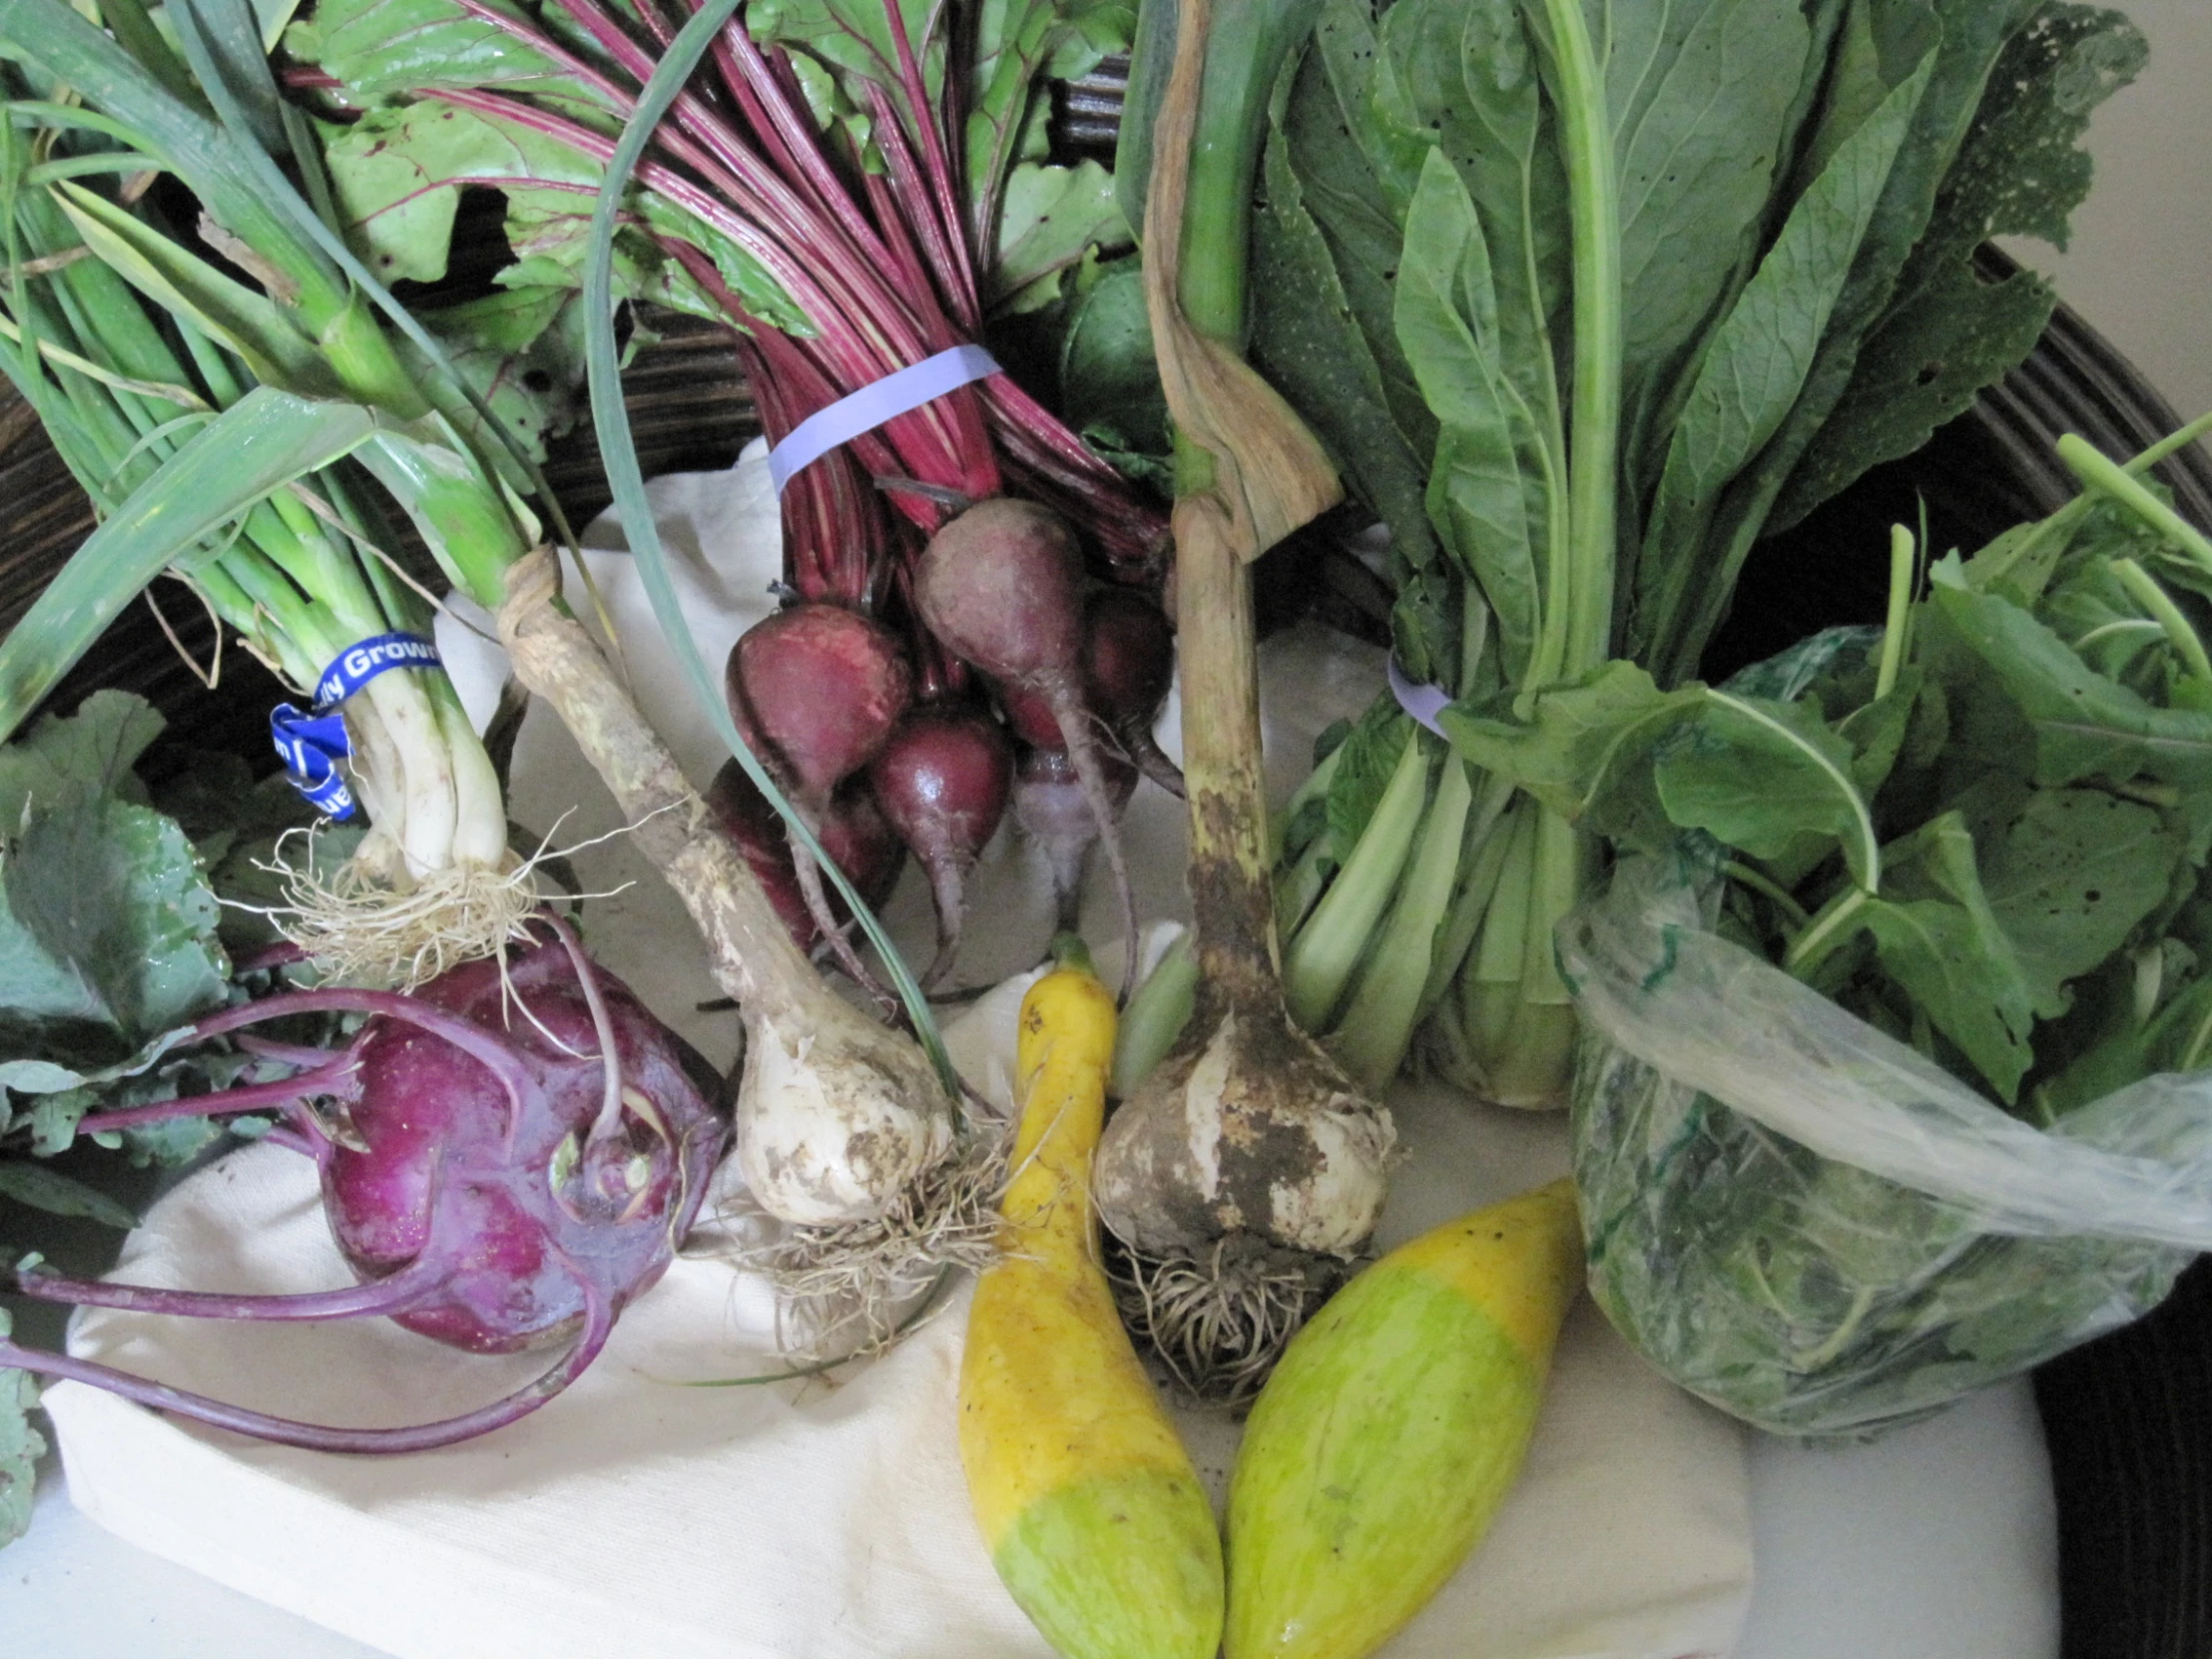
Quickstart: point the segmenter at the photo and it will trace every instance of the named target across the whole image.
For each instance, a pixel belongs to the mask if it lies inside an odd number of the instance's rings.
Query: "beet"
[[[922,981],[934,985],[951,968],[960,935],[965,877],[1004,815],[1011,783],[1012,752],[1002,728],[978,712],[926,708],[909,715],[870,767],[869,782],[886,819],[928,872],[938,922],[937,953]]]
[[[735,759],[724,763],[706,794],[708,808],[737,843],[796,944],[810,950],[823,936],[801,886],[784,821]],[[888,900],[903,863],[905,845],[874,800],[864,776],[832,794],[816,830],[825,849],[870,906]],[[840,925],[846,915],[841,901],[831,892],[826,900]]]
[[[1023,831],[1043,849],[1053,876],[1057,908],[1056,931],[1079,931],[1078,916],[1082,878],[1089,851],[1100,837],[1090,799],[1067,753],[1033,748],[1023,753],[1018,763],[1012,797],[1016,821]],[[1102,760],[1109,800],[1116,813],[1128,800],[1137,782],[1137,771],[1117,756],[1103,755]]]
[[[1115,875],[1129,947],[1121,992],[1125,1000],[1134,978],[1136,922],[1134,896],[1120,842],[1106,767],[1092,732],[1083,683],[1084,571],[1073,531],[1056,514],[1034,503],[1001,496],[978,503],[935,532],[915,570],[914,603],[926,626],[946,647],[1012,691],[1034,695],[1048,706]]]
[[[13,1289],[46,1300],[199,1317],[310,1320],[382,1315],[426,1337],[476,1353],[501,1353],[566,1341],[563,1358],[526,1387],[465,1415],[405,1428],[347,1428],[294,1421],[223,1403],[94,1364],[0,1343],[0,1365],[91,1382],[142,1402],[265,1439],[333,1451],[404,1451],[451,1443],[520,1418],[560,1391],[598,1356],[623,1306],[660,1279],[699,1211],[729,1123],[709,1102],[720,1087],[703,1061],[585,956],[563,923],[544,915],[531,924],[541,937],[505,962],[480,958],[439,976],[409,996],[336,987],[287,992],[233,1007],[199,1022],[190,1035],[206,1039],[293,1013],[348,1011],[370,1016],[340,1054],[255,1043],[258,1052],[311,1065],[289,1078],[84,1119],[87,1134],[182,1116],[231,1113],[282,1103],[289,1126],[275,1136],[316,1159],[334,1238],[363,1283],[348,1290],[293,1296],[221,1295],[68,1280],[35,1267],[17,1271]],[[306,1098],[322,1098],[344,1127],[333,1131]]]
[[[726,689],[733,714],[756,754],[805,807],[818,810],[837,784],[866,766],[887,739],[912,698],[912,670],[900,642],[888,629],[855,611],[831,604],[802,604],[774,613],[739,638],[726,663]]]

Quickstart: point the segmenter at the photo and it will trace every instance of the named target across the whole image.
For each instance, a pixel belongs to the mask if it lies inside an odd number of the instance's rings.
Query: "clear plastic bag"
[[[2073,1112],[2048,1132],[2014,1119],[1934,1064],[1709,927],[1718,880],[1687,855],[1623,859],[1607,892],[1561,927],[1560,954],[1584,1027],[1572,1111],[1593,1296],[1622,1335],[1678,1383],[1756,1426],[1794,1435],[1865,1435],[1924,1414],[2148,1312],[2195,1253],[2212,1248],[2212,1073],[2148,1078]]]

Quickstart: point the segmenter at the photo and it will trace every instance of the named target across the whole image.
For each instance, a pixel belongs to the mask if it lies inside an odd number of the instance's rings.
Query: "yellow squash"
[[[1358,1659],[1379,1647],[1430,1599],[1475,1545],[1516,1476],[1537,1416],[1556,1334],[1582,1277],[1580,1238],[1571,1183],[1561,1181],[1439,1227],[1382,1258],[1350,1281],[1294,1339],[1253,1409],[1232,1477],[1228,1519],[1230,1580],[1226,1659]]]
[[[1224,1618],[1223,1565],[1214,1515],[1192,1464],[1122,1329],[1099,1259],[1088,1184],[1116,1031],[1114,1000],[1085,965],[1061,965],[1030,989],[1020,1009],[1017,1072],[1022,1103],[1012,1180],[1003,1203],[1002,1258],[979,1278],[970,1314],[959,1386],[960,1446],[974,1514],[999,1577],[1048,1641],[1069,1659],[1214,1659]]]

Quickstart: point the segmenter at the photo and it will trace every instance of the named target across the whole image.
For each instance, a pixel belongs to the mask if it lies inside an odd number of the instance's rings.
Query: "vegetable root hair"
[[[1141,1349],[1155,1357],[1181,1388],[1197,1399],[1236,1407],[1249,1406],[1299,1327],[1354,1273],[1359,1264],[1275,1247],[1249,1234],[1229,1234],[1202,1250],[1152,1257],[1118,1245],[1107,1253],[1110,1278],[1122,1319]]]
[[[338,983],[412,990],[464,962],[500,953],[508,944],[526,942],[525,924],[544,902],[535,877],[543,852],[526,859],[509,854],[497,867],[470,862],[439,867],[402,886],[381,879],[371,860],[351,859],[332,870],[318,868],[310,850],[304,861],[294,863],[285,850],[286,835],[262,867],[282,879],[284,902],[262,911],[284,937],[303,951],[325,979]]]
[[[788,1226],[769,1242],[740,1246],[731,1253],[736,1266],[765,1276],[777,1295],[780,1346],[802,1366],[868,1358],[889,1348],[909,1330],[912,1308],[935,1289],[949,1271],[979,1272],[998,1259],[999,1204],[1009,1177],[1006,1135],[993,1127],[979,1130],[909,1181],[883,1213],[866,1221]]]

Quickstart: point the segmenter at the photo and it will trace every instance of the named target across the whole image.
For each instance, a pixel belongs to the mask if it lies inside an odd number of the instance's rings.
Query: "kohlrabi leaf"
[[[165,728],[164,718],[139,696],[106,688],[87,697],[72,716],[44,718],[0,750],[0,836],[19,829],[29,813],[73,810],[106,796],[142,802],[146,795],[132,768]]]
[[[1089,269],[1074,299],[1062,340],[1059,368],[1060,412],[1078,432],[1099,421],[1109,422],[1124,443],[1156,456],[1169,453],[1166,407],[1153,347],[1138,262],[1133,258]]]
[[[112,1058],[224,1001],[229,964],[215,934],[220,911],[190,842],[174,822],[148,808],[109,798],[74,810],[32,814],[27,825],[8,838],[4,855],[5,916],[0,916],[0,1016],[9,1027],[10,1048],[24,1052],[24,1035],[53,1028],[64,1054],[89,1052],[81,1042],[104,1039]]]
[[[1888,312],[1867,340],[1848,388],[1777,502],[1772,523],[1785,528],[1875,465],[1916,449],[1939,425],[1964,409],[1977,391],[2022,359],[2040,335],[2056,300],[2047,283],[2025,271],[1992,282],[1973,270],[1976,249],[1997,235],[2033,236],[2063,250],[2069,216],[2089,191],[2090,158],[2078,145],[2095,106],[2134,78],[2147,58],[2143,36],[2119,11],[2060,2],[2046,6],[2013,37],[1993,73],[1930,226],[1900,279]]]
[[[38,1386],[31,1373],[0,1368],[0,1546],[22,1536],[30,1527],[36,1463],[46,1450],[45,1442],[31,1424],[29,1414],[38,1402]],[[11,1329],[8,1313],[0,1308],[0,1338],[7,1338]]]

